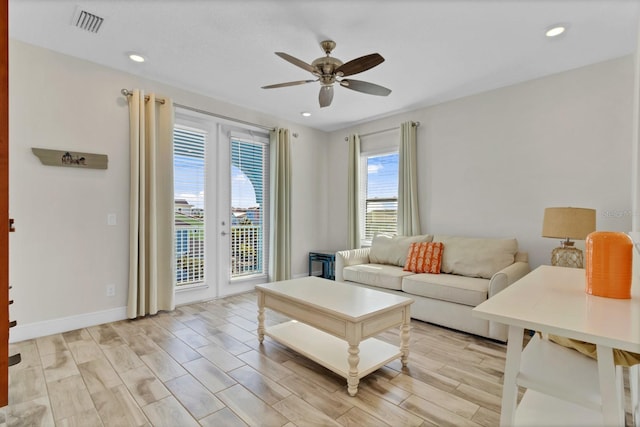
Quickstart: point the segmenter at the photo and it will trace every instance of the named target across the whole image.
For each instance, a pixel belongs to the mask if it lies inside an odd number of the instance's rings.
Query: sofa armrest
[[[343,281],[343,276],[342,272],[344,267],[361,264],[369,264],[369,256],[370,248],[361,248],[359,249],[345,250],[336,252],[335,257],[335,281]]]
[[[517,261],[493,275],[489,283],[488,298],[490,298],[530,272],[530,265],[526,262]]]
[[[515,255],[514,263],[515,262],[523,262],[528,263],[528,252],[517,252]]]

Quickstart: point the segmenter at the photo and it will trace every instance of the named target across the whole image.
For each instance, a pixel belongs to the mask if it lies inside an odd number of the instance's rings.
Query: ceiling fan
[[[274,52],[285,60],[313,74],[318,79],[312,80],[302,80],[263,86],[263,90],[304,84],[319,81],[321,85],[319,96],[320,107],[326,107],[331,104],[334,92],[333,87],[334,83],[339,83],[342,87],[372,95],[385,96],[390,94],[391,90],[382,86],[364,81],[342,78],[371,69],[384,61],[383,57],[377,53],[366,55],[344,63],[340,60],[330,55],[336,44],[333,40],[321,41],[321,46],[327,56],[315,59],[311,64],[305,62],[283,52]]]

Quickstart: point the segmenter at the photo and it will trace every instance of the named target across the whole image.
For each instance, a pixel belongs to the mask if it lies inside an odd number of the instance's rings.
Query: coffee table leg
[[[262,343],[264,339],[265,328],[264,325],[265,316],[264,301],[264,295],[262,292],[258,292],[258,326],[257,330],[259,342]]]
[[[348,384],[348,392],[350,396],[355,396],[357,392],[359,381],[358,375],[359,353],[359,344],[349,344],[348,356],[349,370],[347,382]]]
[[[400,335],[401,342],[400,344],[401,358],[402,366],[406,367],[408,362],[409,352],[410,326],[410,312],[406,309],[404,320],[401,326]]]

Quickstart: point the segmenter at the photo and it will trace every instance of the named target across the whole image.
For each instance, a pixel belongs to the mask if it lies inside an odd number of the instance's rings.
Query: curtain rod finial
[[[132,94],[128,89],[123,89],[122,88],[121,93],[123,96],[128,96]]]

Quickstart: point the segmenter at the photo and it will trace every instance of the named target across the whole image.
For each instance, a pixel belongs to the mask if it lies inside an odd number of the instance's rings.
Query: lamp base
[[[565,246],[563,247],[557,247],[553,249],[551,257],[551,262],[552,266],[556,266],[576,268],[584,268],[584,262],[583,251],[577,248],[569,246]]]

